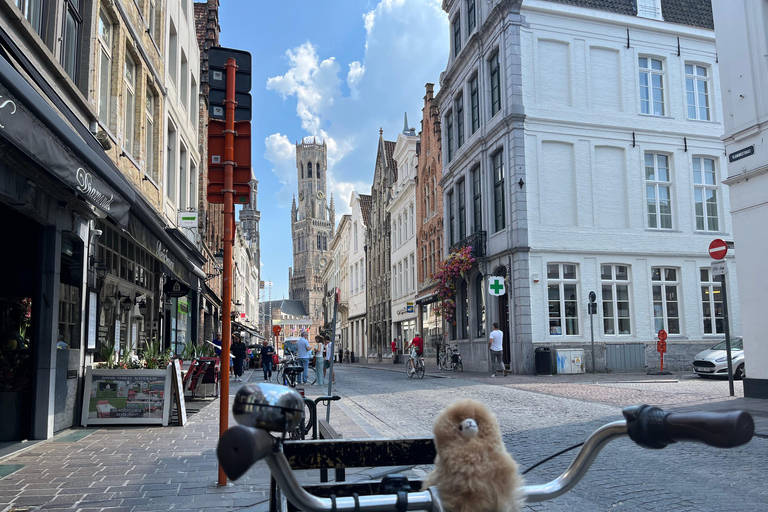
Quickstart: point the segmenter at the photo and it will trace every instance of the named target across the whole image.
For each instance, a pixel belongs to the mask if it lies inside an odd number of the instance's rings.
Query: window
[[[654,19],[661,19],[661,9],[658,0],[637,0],[637,15],[641,17],[649,18]]]
[[[358,251],[358,226],[357,222],[354,222],[354,250],[357,251]]]
[[[664,77],[663,64],[662,60],[649,57],[638,57],[639,69],[641,114],[646,114],[660,116],[665,115],[664,106],[664,91],[663,87]]]
[[[171,82],[175,84],[177,80],[178,64],[177,60],[178,44],[178,35],[175,26],[171,20],[170,26],[168,56],[168,72]]]
[[[189,196],[188,209],[193,210],[197,209],[197,183],[198,179],[197,170],[197,164],[190,158],[189,162],[188,185],[188,192]]]
[[[197,115],[198,111],[197,107],[198,95],[198,88],[196,80],[193,72],[190,76],[190,82],[189,113],[189,117],[191,122],[196,131],[197,127]]]
[[[98,62],[98,74],[99,78],[98,87],[98,114],[99,120],[104,126],[108,126],[109,121],[111,61],[112,39],[112,25],[105,12],[102,9],[99,13],[98,28],[99,53]]]
[[[322,243],[321,234],[318,233],[317,236],[317,248],[318,250],[322,250]]]
[[[156,153],[155,148],[155,125],[154,120],[155,114],[155,96],[148,86],[146,90],[145,115],[145,172],[156,184],[158,180],[157,169],[155,162]]]
[[[456,124],[457,134],[457,148],[459,148],[463,145],[464,141],[464,123],[463,100],[463,95],[460,95],[455,101]]]
[[[708,70],[705,66],[690,64],[685,64],[686,84],[687,114],[688,119],[706,120],[710,120],[710,112],[708,99],[709,85]]]
[[[415,292],[416,286],[416,278],[415,271],[416,273],[415,262],[415,255],[412,253],[410,256],[410,261],[411,275],[410,280],[412,288]]]
[[[476,233],[482,231],[482,199],[480,181],[480,169],[478,165],[474,170],[471,171],[473,191],[473,232]]]
[[[470,92],[471,114],[471,133],[474,134],[479,128],[480,124],[479,115],[479,105],[478,82],[477,75],[470,82]]]
[[[447,194],[449,217],[449,245],[453,245],[456,241],[455,238],[454,227],[455,217],[453,197],[453,190]]]
[[[468,35],[472,33],[476,25],[476,19],[475,0],[467,0],[467,15]]]
[[[136,69],[135,65],[130,57],[126,55],[124,76],[125,90],[124,134],[124,149],[129,155],[134,156],[135,111],[135,87]]]
[[[461,312],[460,339],[469,339],[469,302],[468,285],[466,279],[462,279],[459,291],[459,303],[461,308]]]
[[[424,201],[424,216],[427,217],[430,213],[430,208],[429,191],[428,186],[423,187]]]
[[[404,273],[403,277],[404,281],[404,288],[403,292],[404,294],[409,292],[410,291],[409,274],[410,274],[409,269],[409,260],[406,258],[404,261]]]
[[[397,296],[400,296],[404,294],[403,279],[403,263],[399,261],[398,266],[398,291]]]
[[[601,265],[602,304],[603,312],[604,335],[627,335],[631,334],[629,286],[630,282],[629,278],[628,265]]]
[[[363,291],[365,286],[365,265],[364,267],[362,260],[360,263],[360,290]]]
[[[404,220],[403,224],[404,234],[403,238],[406,242],[408,240],[409,232],[409,222],[408,211],[404,211]]]
[[[410,212],[410,230],[411,236],[415,236],[415,223],[414,206],[412,203],[409,208]]]
[[[44,0],[15,0],[15,4],[21,11],[24,16],[30,23],[35,31],[42,36],[43,17]]]
[[[398,247],[403,244],[402,233],[403,225],[402,220],[403,220],[401,216],[398,216],[398,232],[397,230],[398,238]]]
[[[458,55],[461,49],[461,31],[460,16],[457,15],[452,24],[453,29],[454,49],[454,58]]]
[[[651,267],[654,320],[654,334],[664,328],[668,334],[680,334],[680,325],[678,297],[678,270],[675,268],[659,267]]]
[[[465,192],[465,183],[463,179],[457,184],[458,190],[458,219],[459,223],[458,238],[459,240],[463,240],[466,236],[466,215]]]
[[[312,178],[312,162],[308,162],[307,165],[307,178]]]
[[[158,39],[156,32],[158,28],[157,23],[157,12],[155,0],[149,0],[148,5],[148,11],[147,15],[148,25],[148,32],[150,36],[154,39]]]
[[[166,195],[172,202],[176,202],[177,183],[176,176],[176,165],[175,161],[176,141],[176,131],[174,126],[170,123],[168,125],[167,148],[167,169],[168,177],[166,185]]]
[[[186,111],[188,105],[189,93],[188,87],[189,83],[188,79],[189,75],[189,69],[187,57],[184,51],[182,49],[181,56],[181,73],[179,91],[179,102]]]
[[[647,208],[648,227],[654,229],[672,229],[671,181],[668,156],[654,153],[645,153]]]
[[[62,40],[61,52],[62,50],[61,61],[62,65],[69,76],[73,81],[77,81],[79,58],[79,45],[82,22],[82,18],[80,12],[81,0],[66,0],[65,15]]]
[[[484,282],[483,275],[481,274],[475,278],[475,295],[476,293],[475,304],[477,309],[476,320],[476,337],[485,337],[485,310],[484,295],[483,291],[484,287]]]
[[[547,264],[548,296],[549,322],[549,332],[550,336],[571,335],[579,335],[578,309],[578,285],[577,268],[576,264],[558,263]]]
[[[185,210],[189,207],[188,196],[189,198],[188,184],[187,157],[188,153],[186,145],[182,141],[180,145],[179,166],[179,186],[180,190],[179,197],[179,210]]]
[[[494,202],[495,224],[495,231],[497,232],[505,228],[505,216],[504,183],[503,158],[503,151],[498,151],[492,158],[493,175],[494,183]]]
[[[446,130],[447,150],[447,154],[448,162],[452,161],[453,153],[453,112],[449,112],[446,117]]]
[[[695,157],[691,160],[693,164],[694,180],[695,211],[696,219],[696,229],[700,231],[719,231],[717,193],[717,188],[715,168],[715,164],[713,159],[701,157]]]
[[[185,17],[188,16],[188,1],[190,0],[181,0],[180,2],[183,13],[184,13]]]
[[[499,53],[498,50],[489,61],[490,65],[491,100],[491,118],[500,111],[501,105],[500,73]]]
[[[723,300],[721,287],[721,283],[712,276],[709,267],[700,268],[702,311],[704,334],[722,334],[725,332],[724,327],[724,317]]]

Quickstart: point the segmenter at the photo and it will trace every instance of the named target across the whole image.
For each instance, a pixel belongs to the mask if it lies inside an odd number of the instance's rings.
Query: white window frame
[[[628,336],[632,334],[632,305],[631,301],[632,295],[630,265],[603,263],[601,267],[601,296],[603,316],[603,335],[608,336]],[[626,316],[619,316],[619,304],[626,304]],[[628,328],[625,333],[619,327],[622,320],[626,321]],[[619,299],[619,293],[623,289],[626,294],[626,299]],[[620,268],[626,278],[621,278]],[[607,329],[610,321],[612,329]],[[606,288],[610,293],[610,297],[606,292]],[[604,270],[608,269],[607,276]]]
[[[136,64],[130,55],[126,53],[124,65],[124,118],[123,149],[132,157],[134,157],[134,152],[136,125],[136,77],[138,69]]]
[[[146,90],[145,107],[145,147],[144,172],[153,182],[157,183],[158,179],[157,172],[157,166],[155,162],[155,157],[157,153],[155,149],[155,128],[154,117],[156,96],[152,90],[147,86]]]
[[[178,31],[172,19],[170,23],[169,37],[168,60],[169,77],[174,86],[177,82],[178,78]]]
[[[662,117],[666,115],[665,87],[666,75],[665,60],[661,57],[646,55],[640,55],[638,58],[638,76],[640,111],[641,115],[648,115]],[[654,92],[655,88],[660,90],[660,100],[656,98]],[[659,87],[654,84],[654,77],[658,77]],[[660,69],[654,68],[654,63],[659,63]],[[656,110],[657,104],[660,108],[659,112]],[[646,98],[642,97],[645,89]]]
[[[644,165],[646,192],[646,225],[648,229],[663,230],[670,230],[674,229],[673,190],[671,158],[668,154],[645,151],[644,156]],[[665,200],[668,204],[668,213],[661,213]],[[659,164],[662,157],[666,163],[666,167]],[[666,170],[666,176],[660,176],[660,170]],[[652,167],[650,166],[648,157],[652,157]],[[668,226],[662,221],[668,218]],[[666,193],[666,198],[660,197]]]
[[[661,7],[660,0],[637,0],[637,16],[650,19],[662,20],[662,12]]]
[[[176,204],[178,194],[177,192],[178,184],[176,164],[177,157],[176,152],[178,146],[179,134],[177,127],[170,121],[167,126],[166,147],[166,157],[167,163],[166,168],[167,174],[165,186],[166,195],[171,202]]]
[[[699,273],[701,293],[702,328],[704,335],[723,335],[725,332],[724,325],[722,287],[720,281],[712,275],[710,267],[701,267]],[[709,321],[709,332],[706,326]]]
[[[180,138],[179,153],[179,168],[178,183],[179,191],[178,195],[179,199],[177,204],[180,211],[186,211],[189,206],[189,191],[187,190],[188,182],[188,175],[189,169],[188,165],[189,151],[186,142]]]
[[[109,126],[110,116],[111,84],[112,44],[114,37],[112,21],[104,10],[100,8],[97,32],[99,45],[98,74],[99,78],[98,83],[98,117],[103,126]],[[105,27],[103,31],[106,35],[107,41],[101,31],[101,26]]]
[[[651,267],[651,284],[652,314],[654,329],[653,335],[656,335],[660,329],[664,329],[669,335],[682,335],[682,314],[681,295],[679,289],[681,282],[680,275],[681,269],[677,267]],[[675,304],[677,311],[677,316],[669,316],[670,304]],[[674,291],[676,300],[669,300],[667,297],[669,288],[674,288]],[[667,271],[675,271],[675,279],[668,279]],[[670,324],[670,319],[676,319],[677,323],[676,327]],[[658,270],[659,279],[655,279]],[[658,287],[659,294],[655,295]]]
[[[720,232],[720,226],[718,195],[719,187],[717,177],[717,159],[705,156],[694,156],[692,160],[694,191],[694,201],[695,227],[696,231],[713,232]],[[714,216],[710,210],[710,193],[714,204]],[[707,170],[707,163],[711,163],[711,169]]]
[[[710,94],[711,89],[710,82],[711,71],[709,66],[692,62],[685,62],[684,66],[685,76],[686,108],[686,114],[688,119],[692,120],[711,121]],[[703,87],[703,92],[699,89]],[[690,114],[693,110],[693,116]],[[700,72],[704,73],[702,76]]]
[[[403,289],[404,294],[410,293],[410,286],[411,284],[409,278],[409,261],[407,257],[402,261],[404,262],[403,269],[404,267],[403,277],[404,291]]]
[[[579,265],[575,263],[563,262],[548,262],[547,267],[547,289],[549,336],[580,336],[579,302]],[[565,299],[566,287],[574,293],[574,300]],[[572,316],[566,316],[566,301],[571,309]],[[565,277],[565,270],[572,271],[575,278]],[[550,291],[554,286],[557,291],[557,297],[553,299]],[[558,305],[557,316],[553,316],[552,305]],[[553,270],[557,269],[557,276],[553,277]]]
[[[184,111],[187,111],[189,99],[189,61],[183,49],[181,50],[180,73],[181,73],[178,93],[179,97],[178,102]]]

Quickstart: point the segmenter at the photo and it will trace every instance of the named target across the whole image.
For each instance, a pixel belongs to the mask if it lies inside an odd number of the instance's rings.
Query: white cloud
[[[296,186],[298,181],[296,167],[295,145],[291,143],[288,137],[279,133],[275,133],[265,139],[266,150],[264,155],[273,165],[272,171],[282,185],[281,189],[277,195],[277,202],[280,207],[289,207],[291,203],[291,199],[296,192]]]
[[[348,86],[350,90],[350,93],[353,98],[357,98],[359,96],[359,92],[357,88],[358,84],[362,79],[365,72],[365,68],[359,61],[355,61],[349,64],[349,70],[346,81]]]
[[[311,134],[318,134],[321,127],[321,116],[334,102],[336,97],[340,95],[339,65],[333,57],[320,61],[315,48],[311,43],[308,42],[292,50],[287,50],[286,55],[292,65],[285,75],[268,78],[266,89],[278,91],[284,99],[294,95],[297,99],[297,115],[301,120],[302,128]]]

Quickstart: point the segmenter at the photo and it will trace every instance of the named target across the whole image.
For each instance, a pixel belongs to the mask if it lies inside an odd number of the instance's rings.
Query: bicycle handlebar
[[[568,492],[581,480],[603,447],[612,440],[627,435],[639,445],[648,448],[662,448],[677,441],[699,441],[715,447],[728,448],[743,445],[750,441],[754,433],[754,419],[745,411],[715,412],[669,413],[655,407],[642,405],[624,408],[625,421],[616,421],[603,426],[590,435],[577,455],[565,472],[554,480],[545,484],[525,486],[522,491],[529,503],[549,500]],[[281,439],[272,437],[266,430],[237,425],[223,434],[216,450],[223,470],[233,480],[237,480],[256,462],[265,459],[276,481],[290,502],[302,510],[320,512],[333,511],[358,511],[427,510],[441,512],[438,488],[432,487],[428,491],[331,499],[313,496],[303,489],[296,479],[283,452]]]

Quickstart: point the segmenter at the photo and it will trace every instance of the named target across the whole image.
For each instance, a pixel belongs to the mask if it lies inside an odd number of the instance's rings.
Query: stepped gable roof
[[[708,29],[714,29],[711,0],[661,0],[663,21]],[[636,0],[546,0],[552,2],[605,11],[630,16],[637,16]]]
[[[361,212],[365,226],[370,226],[370,217],[372,201],[372,195],[359,194]]]

